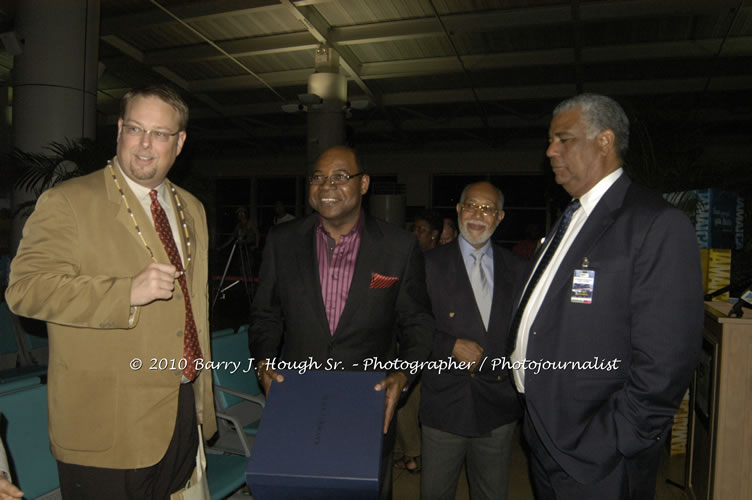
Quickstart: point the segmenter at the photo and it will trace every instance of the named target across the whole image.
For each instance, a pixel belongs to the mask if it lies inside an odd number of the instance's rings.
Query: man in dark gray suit
[[[428,369],[423,372],[421,403],[423,473],[421,479],[421,498],[428,500],[453,500],[462,465],[466,465],[471,499],[476,500],[504,500],[507,494],[509,461],[514,432],[521,410],[507,368],[491,360],[501,358],[506,347],[514,298],[527,266],[509,251],[489,240],[504,216],[502,192],[485,181],[466,186],[456,207],[461,237],[426,253],[426,272],[428,289],[436,322],[432,361],[451,360],[465,365],[442,371]]]
[[[510,346],[516,386],[524,396],[526,410],[523,431],[531,450],[530,463],[538,500],[653,499],[659,456],[699,355],[702,321],[702,292],[699,256],[694,230],[685,215],[665,202],[660,196],[634,184],[622,170],[623,158],[628,146],[629,122],[622,108],[612,98],[585,93],[557,105],[549,130],[548,155],[556,180],[573,199],[535,259],[536,266],[527,283],[513,321]]]

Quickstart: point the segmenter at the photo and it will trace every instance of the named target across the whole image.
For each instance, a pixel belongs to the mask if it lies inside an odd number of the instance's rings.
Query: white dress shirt
[[[154,188],[158,194],[158,199],[168,219],[175,242],[183,264],[185,265],[185,259],[183,253],[182,239],[183,234],[180,228],[178,219],[172,199],[173,197],[165,181]],[[121,172],[131,190],[134,194],[154,227],[154,221],[151,211],[151,199],[150,194],[151,188],[143,186],[135,182],[125,175],[121,169]],[[120,168],[119,164],[116,168]]]
[[[530,329],[538,313],[559,266],[582,228],[604,194],[616,181],[622,175],[623,169],[619,168],[602,179],[586,193],[579,198],[581,206],[574,213],[570,223],[558,247],[531,294],[526,307],[522,315],[516,341],[515,349],[511,356],[515,384],[519,393],[525,393],[524,385],[525,377],[523,362],[526,358]],[[538,260],[545,254],[545,249],[540,252]]]

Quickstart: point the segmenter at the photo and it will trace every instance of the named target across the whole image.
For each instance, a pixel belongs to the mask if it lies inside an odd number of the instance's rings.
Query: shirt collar
[[[343,238],[349,238],[356,234],[360,234],[364,223],[364,218],[363,211],[361,208],[358,219],[356,223],[351,230],[346,234],[341,236],[340,240]],[[325,235],[329,238],[333,238],[324,227],[322,218],[320,214],[318,214],[318,219],[317,232]]]
[[[461,233],[458,238],[460,249],[464,260],[472,259],[472,255],[476,250],[464,237]],[[483,254],[489,258],[493,258],[491,243],[489,239],[481,249]]]
[[[147,200],[151,204],[150,194],[151,188],[143,186],[135,182],[126,175],[119,164],[119,162],[115,162],[116,166],[120,171],[128,186],[140,202]],[[158,194],[158,198],[162,205],[168,199],[167,194],[167,189],[165,181],[164,181],[154,188]]]
[[[623,172],[623,168],[620,167],[606,176],[602,179],[586,193],[579,198],[581,206],[587,215],[590,215],[602,197],[611,186],[616,182]]]

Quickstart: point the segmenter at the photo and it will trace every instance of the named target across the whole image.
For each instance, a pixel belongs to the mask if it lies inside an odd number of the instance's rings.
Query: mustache
[[[487,230],[490,226],[488,224],[482,221],[467,221],[462,224],[462,225],[467,228],[468,224],[472,223],[479,226],[482,226],[483,230]]]

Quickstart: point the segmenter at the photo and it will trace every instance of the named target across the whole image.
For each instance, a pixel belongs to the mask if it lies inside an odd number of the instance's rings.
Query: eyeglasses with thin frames
[[[138,126],[125,124],[127,125],[123,125],[123,129],[128,136],[137,137],[142,138],[145,134],[151,136],[154,141],[161,142],[168,142],[171,137],[177,136],[180,132],[170,133],[165,131],[153,130],[147,130]]]
[[[498,213],[498,209],[489,205],[479,205],[475,203],[469,202],[465,202],[461,205],[463,211],[473,212],[475,213],[480,212],[484,216],[496,216]]]
[[[363,174],[363,172],[359,172],[353,175],[340,173],[334,174],[329,176],[325,176],[320,174],[316,174],[312,175],[308,178],[310,185],[320,186],[325,184],[329,182],[334,185],[343,185],[349,182],[350,179],[357,177]]]

